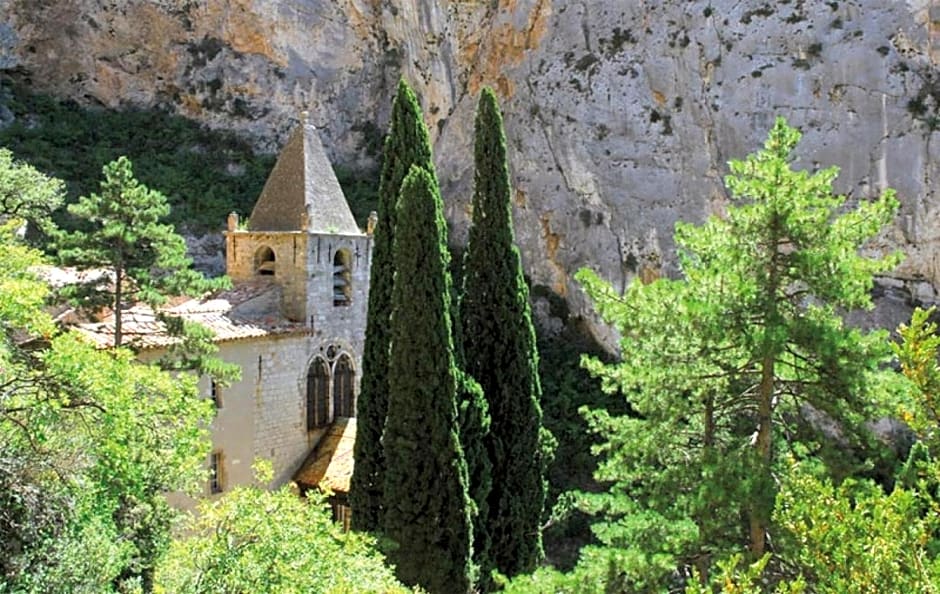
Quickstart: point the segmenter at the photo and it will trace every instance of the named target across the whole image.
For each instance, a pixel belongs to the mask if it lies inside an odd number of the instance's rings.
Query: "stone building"
[[[371,234],[362,232],[356,224],[315,129],[304,112],[300,124],[281,153],[247,223],[241,226],[236,213],[229,216],[226,238],[226,268],[234,288],[203,299],[191,300],[166,309],[169,314],[202,324],[214,332],[220,358],[241,368],[241,380],[224,388],[202,377],[199,389],[216,403],[217,413],[211,428],[213,451],[207,463],[211,471],[205,494],[209,496],[252,481],[252,462],[259,458],[272,462],[275,487],[290,481],[304,466],[304,476],[311,476],[310,468],[330,468],[322,455],[332,455],[336,447],[324,448],[326,437],[341,427],[341,433],[354,436],[356,402],[361,374],[372,242]],[[145,360],[159,357],[174,341],[150,309],[138,306],[124,313],[123,330],[125,344],[136,346]],[[103,347],[113,344],[112,325],[106,320],[99,324],[80,324],[80,330]],[[349,484],[346,477],[329,477],[333,485]],[[351,459],[339,472],[351,473]]]

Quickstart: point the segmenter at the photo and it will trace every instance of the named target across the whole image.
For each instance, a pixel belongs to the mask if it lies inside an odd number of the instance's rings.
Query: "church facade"
[[[225,235],[227,273],[234,287],[207,299],[191,300],[168,309],[168,313],[206,326],[214,332],[220,358],[241,368],[241,379],[229,386],[217,385],[208,378],[200,379],[200,391],[215,402],[217,413],[211,427],[212,453],[207,463],[211,474],[204,494],[209,497],[253,481],[252,463],[256,458],[270,461],[274,469],[273,488],[289,482],[303,469],[310,488],[327,477],[310,478],[312,466],[351,475],[352,458],[338,466],[322,460],[337,453],[324,450],[328,436],[339,432],[354,439],[356,402],[360,384],[372,246],[371,232],[362,232],[353,217],[315,129],[305,112],[273,169],[248,221],[243,225],[235,214],[230,215]],[[137,306],[124,314],[123,330],[126,344],[135,345],[144,360],[158,358],[173,342],[151,310]],[[79,330],[104,347],[112,340],[108,319],[98,324],[81,324]],[[332,486],[348,486],[348,476],[331,476]]]

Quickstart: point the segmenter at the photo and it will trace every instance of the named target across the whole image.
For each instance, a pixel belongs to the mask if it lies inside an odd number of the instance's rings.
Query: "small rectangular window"
[[[216,408],[218,409],[222,408],[222,388],[220,384],[213,379],[210,382],[210,395]]]
[[[223,479],[224,470],[223,467],[223,458],[221,452],[212,452],[210,460],[210,466],[209,489],[211,494],[215,494],[222,493],[224,488]]]
[[[334,496],[330,500],[333,521],[342,525],[344,531],[347,532],[350,530],[352,513],[350,508],[345,499],[341,500]]]

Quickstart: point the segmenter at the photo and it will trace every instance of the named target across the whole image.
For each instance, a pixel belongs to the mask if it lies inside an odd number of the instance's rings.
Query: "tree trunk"
[[[714,416],[714,396],[709,396],[705,398],[704,421],[704,426],[703,447],[706,458],[709,453],[714,445],[715,435],[716,430]]]
[[[703,466],[712,463],[716,429],[714,414],[714,395],[705,397],[704,406],[704,427],[702,460]],[[711,566],[711,555],[705,551],[701,546],[694,563],[699,575],[700,583],[704,585],[708,583],[709,570]],[[697,521],[700,537],[700,543],[706,543],[710,541],[711,534],[706,528],[704,515],[709,512],[703,511]]]
[[[758,424],[755,448],[759,458],[759,465],[758,472],[762,474],[762,485],[770,473],[772,433],[772,403],[774,388],[775,356],[771,353],[766,353],[762,361],[761,368],[761,379],[758,395]],[[752,505],[750,513],[750,549],[755,559],[760,558],[765,552],[766,523],[763,502],[752,500]]]
[[[114,348],[120,347],[122,343],[122,279],[123,267],[118,265],[115,269],[116,276],[115,281],[114,310]]]
[[[763,500],[764,490],[770,477],[770,467],[772,456],[772,419],[775,376],[775,364],[778,353],[774,338],[774,329],[780,324],[778,308],[778,291],[781,280],[780,223],[778,215],[774,213],[771,220],[768,247],[770,253],[768,283],[765,291],[766,299],[761,365],[761,377],[758,392],[758,422],[755,448],[758,458],[759,490],[751,497],[750,522],[750,550],[755,560],[762,557],[766,549],[767,513],[768,508]]]

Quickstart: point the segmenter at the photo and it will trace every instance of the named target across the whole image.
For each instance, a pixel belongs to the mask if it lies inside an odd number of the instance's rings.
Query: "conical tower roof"
[[[293,132],[288,142],[280,154],[249,219],[249,230],[254,231],[291,231],[306,230],[311,233],[359,234],[360,230],[353,216],[324,149],[315,126],[311,123],[307,112],[302,112],[300,125]]]

